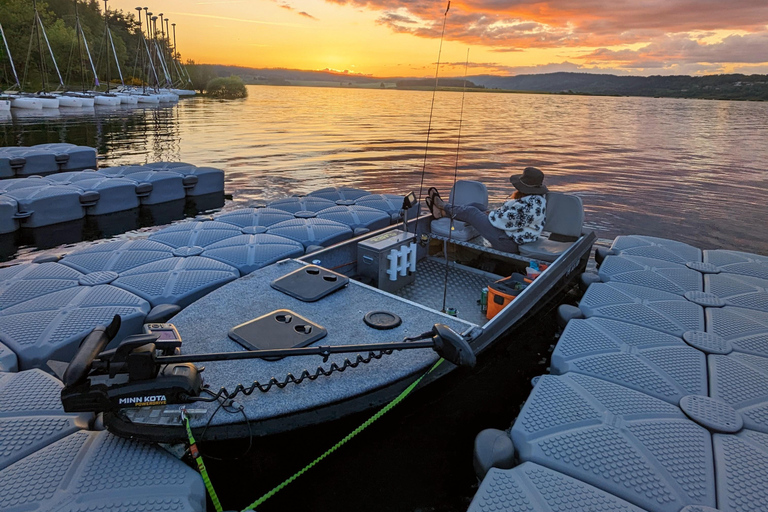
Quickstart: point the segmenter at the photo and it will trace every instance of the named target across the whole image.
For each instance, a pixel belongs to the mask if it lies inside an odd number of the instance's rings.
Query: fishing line
[[[461,132],[463,118],[464,102],[466,89],[469,52],[470,49],[468,47],[465,65],[465,71],[463,85],[458,132],[454,173],[453,182],[453,193],[450,198],[450,205],[452,209],[455,202],[456,191],[455,187],[457,182]],[[447,247],[451,242],[454,225],[454,217],[450,214],[450,223],[448,235],[448,240],[446,245],[445,258],[444,291],[443,293],[442,312],[446,311],[447,290],[449,269],[449,263]]]
[[[424,179],[425,175],[428,151],[435,99],[438,83],[439,70],[442,46],[447,19],[447,15],[450,8],[450,1],[449,1],[444,15],[444,19],[440,41],[435,78],[435,84],[433,89],[427,135],[426,141],[424,158],[419,189],[418,199],[417,203],[420,207],[422,198]]]

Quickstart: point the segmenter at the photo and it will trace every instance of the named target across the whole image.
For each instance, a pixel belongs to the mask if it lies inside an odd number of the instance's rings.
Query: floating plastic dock
[[[366,230],[389,225],[392,215],[391,206],[379,197],[354,189],[324,189],[324,197],[293,198],[269,208],[249,208],[221,214],[210,220],[181,222],[154,233],[147,239],[104,242],[56,259],[47,256],[36,262],[0,268],[0,482],[0,501],[3,511],[80,511],[87,510],[204,512],[206,500],[202,481],[196,472],[158,447],[118,438],[105,431],[93,430],[93,415],[63,413],[60,402],[61,382],[41,370],[49,360],[69,361],[85,335],[96,325],[108,323],[116,313],[123,319],[116,341],[141,331],[142,324],[156,316],[176,312],[220,286],[279,260],[300,256],[318,244],[328,245]],[[173,180],[184,194],[195,193],[200,186],[207,192],[224,181],[219,171],[176,164],[152,164],[145,166],[61,174],[50,178],[27,178],[45,185],[32,187],[31,191],[86,183],[100,192],[130,189],[151,182],[150,194]],[[354,197],[374,197],[385,209],[356,206]],[[8,191],[30,190],[11,180],[2,182]],[[66,185],[51,185],[52,180]]]
[[[155,205],[182,199],[224,192],[224,174],[222,170],[208,167],[197,167],[182,163],[165,163],[159,162],[142,166],[116,167],[75,172],[65,172],[45,177],[33,176],[0,181],[0,233],[9,233],[21,228],[36,228],[81,219],[87,215],[95,216],[130,210],[141,205]]]
[[[123,439],[104,431],[88,431],[94,419],[92,414],[68,414],[63,411],[60,398],[62,383],[38,369],[14,373],[0,372],[0,500],[3,512],[18,512],[34,510],[39,512],[128,511],[156,512],[173,510],[180,512],[205,512],[205,488],[198,473],[157,446]]]
[[[671,512],[730,511],[764,511],[768,502],[768,257],[726,250],[703,251],[679,242],[643,236],[619,236],[597,271],[601,282],[590,284],[576,311],[563,310],[569,321],[552,355],[551,374],[540,377],[509,433],[521,465],[511,469],[490,469],[468,509],[473,512],[497,510],[619,510]]]
[[[48,174],[63,171],[75,171],[87,169],[93,169],[97,168],[96,150],[92,148],[65,143],[56,143],[52,144],[44,144],[28,147],[0,147],[0,178],[16,178],[34,175]]]

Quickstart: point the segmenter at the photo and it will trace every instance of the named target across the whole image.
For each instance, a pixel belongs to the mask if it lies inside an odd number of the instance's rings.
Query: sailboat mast
[[[40,20],[38,10],[37,12],[36,0],[33,0],[34,15],[33,28],[33,35],[38,36],[36,37],[38,44],[39,54],[40,60],[39,67],[40,67],[42,91],[44,92],[47,90],[46,77],[46,73],[44,61],[44,57],[42,45],[42,40],[39,29]]]
[[[108,34],[109,30],[108,19],[108,0],[104,0],[105,8],[105,29],[104,44],[103,48],[105,48],[106,75],[107,83],[107,93],[111,92],[110,91],[110,82],[111,82],[109,57],[108,56],[108,49],[106,48],[108,43]]]
[[[18,75],[14,64],[10,50],[8,45],[7,40],[2,27],[2,24],[0,24],[0,35],[2,35],[3,42],[7,53],[9,58],[10,64],[16,83],[15,85],[21,90],[21,85],[19,81]]]
[[[144,68],[144,56],[141,50],[142,45],[144,38],[141,17],[142,7],[137,7],[134,9],[138,11],[139,33],[140,38],[139,43],[138,58],[141,62],[140,67],[142,75],[143,74]],[[145,94],[146,92],[146,82],[143,76],[141,77],[142,85],[142,89]]]
[[[85,68],[83,60],[83,55],[81,41],[80,39],[82,30],[80,23],[78,9],[78,0],[74,0],[75,11],[76,25],[75,27],[78,47],[78,57],[80,62],[82,91],[86,93],[85,76]]]

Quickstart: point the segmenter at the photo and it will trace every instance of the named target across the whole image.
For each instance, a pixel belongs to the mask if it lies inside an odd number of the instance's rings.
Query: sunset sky
[[[583,71],[641,75],[667,74],[768,73],[768,0],[458,0],[451,2],[441,60],[443,76],[462,76],[469,47],[470,75],[486,73],[502,75],[564,71]],[[162,13],[177,25],[178,47],[183,56],[199,62],[266,68],[278,67],[311,70],[329,69],[382,77],[433,76],[447,1],[416,0],[143,0],[154,14]],[[134,0],[111,0],[110,9],[132,10],[140,4]]]

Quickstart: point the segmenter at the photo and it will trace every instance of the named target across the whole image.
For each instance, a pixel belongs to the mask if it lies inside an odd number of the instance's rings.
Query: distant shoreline
[[[556,92],[548,91],[500,89],[493,88],[473,87],[464,88],[460,87],[438,86],[437,91],[446,92],[489,93],[514,94],[527,94],[565,96],[614,97],[660,98],[723,101],[741,101],[764,102],[768,100],[761,98],[734,98],[711,96],[686,96],[670,94],[666,95],[653,95],[585,92],[569,91]],[[345,83],[332,81],[310,80],[286,80],[282,81],[271,81],[247,82],[246,85],[267,86],[314,87],[324,87],[348,89],[379,89],[407,91],[424,91],[431,92],[435,87],[419,86],[398,87],[396,83],[384,81],[373,83],[355,83],[349,82]],[[386,84],[383,88],[381,83]]]

